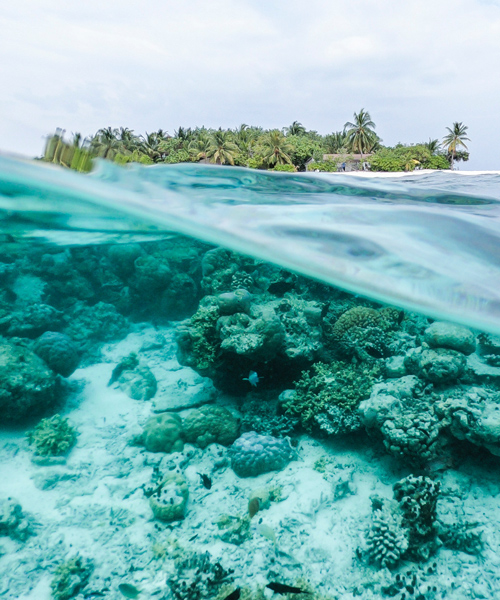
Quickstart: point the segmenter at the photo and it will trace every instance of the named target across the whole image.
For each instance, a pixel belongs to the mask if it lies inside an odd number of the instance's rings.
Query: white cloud
[[[498,4],[477,0],[437,0],[431,4],[413,0],[395,4],[392,0],[311,0],[305,4],[296,0],[278,0],[274,2],[213,0],[209,3],[196,0],[187,3],[151,0],[140,4],[135,0],[88,0],[83,4],[49,0],[41,4],[26,0],[11,3],[1,0],[0,81],[0,149],[37,154],[42,150],[41,137],[58,126],[88,134],[103,126],[128,126],[140,132],[163,128],[172,131],[180,125],[234,126],[242,122],[281,127],[296,119],[324,133],[338,129],[362,106],[370,111],[385,142],[416,141],[444,135],[444,128],[456,120],[469,124],[473,167],[500,168],[499,159],[491,154],[500,88],[497,75],[500,62],[500,11]]]

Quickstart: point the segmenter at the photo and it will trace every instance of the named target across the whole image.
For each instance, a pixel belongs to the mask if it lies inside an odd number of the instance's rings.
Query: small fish
[[[140,591],[137,587],[131,584],[127,583],[122,583],[120,584],[119,584],[118,588],[122,595],[126,598],[133,599],[138,598]]]
[[[260,509],[261,503],[261,499],[257,497],[253,497],[255,498],[250,499],[248,505],[248,512],[251,520],[254,516],[255,516]]]
[[[270,541],[276,546],[277,542],[276,539],[276,535],[273,529],[268,525],[264,523],[259,523],[257,527],[258,532],[264,537]]]
[[[405,316],[405,313],[402,309],[399,313],[397,321],[399,326],[402,322],[403,321]]]
[[[280,594],[292,593],[295,594],[299,594],[303,593],[306,594],[310,593],[300,589],[300,588],[274,582],[272,582],[268,584],[267,583],[266,588],[270,589],[274,592]]]
[[[240,588],[238,588],[232,592],[227,596],[223,599],[226,600],[237,600],[240,598],[241,592]]]
[[[205,474],[198,473],[199,477],[200,476],[203,486],[207,489],[211,489],[212,485],[212,481],[210,477]]]
[[[250,371],[248,378],[243,378],[243,380],[245,380],[249,382],[253,387],[257,386],[259,382],[259,377],[256,371]]]

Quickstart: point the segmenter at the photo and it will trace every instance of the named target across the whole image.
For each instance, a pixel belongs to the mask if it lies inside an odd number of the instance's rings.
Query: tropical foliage
[[[78,132],[68,139],[60,128],[53,135],[48,136],[42,160],[84,172],[90,171],[94,157],[109,160],[121,165],[136,163],[147,165],[202,161],[220,165],[289,171],[314,170],[336,172],[343,161],[353,165],[353,154],[361,154],[361,163],[368,162],[372,170],[397,171],[426,168],[439,169],[447,168],[456,161],[468,159],[466,128],[462,123],[454,123],[441,143],[436,138],[417,145],[398,145],[392,148],[382,146],[369,112],[361,108],[351,121],[346,122],[344,128],[325,135],[307,129],[297,120],[287,127],[269,130],[244,124],[232,129],[196,127],[178,127],[172,135],[162,129],[141,135],[126,127],[115,128],[109,127],[101,128],[92,136],[84,138]]]
[[[457,149],[462,146],[466,151],[468,148],[464,141],[470,141],[466,134],[468,129],[468,127],[458,122],[453,122],[452,128],[446,127],[448,133],[443,139],[443,146],[449,155],[451,167],[453,170],[454,162],[457,158]],[[461,160],[468,160],[468,153],[462,153]]]
[[[371,170],[376,171],[396,172],[401,171],[412,171],[417,168],[428,169],[449,169],[450,165],[445,156],[440,154],[432,155],[426,144],[412,145],[405,145],[399,144],[393,148],[387,147],[381,148],[368,158]]]

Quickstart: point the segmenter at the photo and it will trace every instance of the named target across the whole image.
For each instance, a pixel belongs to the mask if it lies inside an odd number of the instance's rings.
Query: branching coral
[[[67,454],[76,442],[77,434],[75,429],[69,424],[68,420],[57,414],[52,417],[43,419],[39,422],[33,430],[27,433],[28,440],[34,449],[35,455],[48,457],[51,456],[61,456]]]
[[[407,550],[409,545],[408,538],[408,531],[403,525],[403,517],[395,506],[388,500],[377,497],[372,497],[372,524],[366,536],[367,550],[368,560],[372,563],[380,567],[393,567],[397,565]]]

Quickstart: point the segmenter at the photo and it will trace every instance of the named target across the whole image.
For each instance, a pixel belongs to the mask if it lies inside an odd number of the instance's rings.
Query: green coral
[[[193,411],[184,419],[183,426],[183,431],[186,441],[196,444],[202,449],[212,443],[218,443],[227,446],[233,443],[238,436],[239,432],[239,423],[229,410],[223,407],[212,405],[207,405]]]
[[[90,560],[77,556],[61,564],[57,567],[51,584],[52,596],[55,600],[69,600],[77,595],[87,584],[93,571],[93,565]]]
[[[54,417],[42,419],[35,428],[27,433],[29,444],[34,447],[35,455],[47,457],[54,456],[61,456],[67,454],[76,442],[77,436],[76,430],[69,424],[68,420],[57,414],[53,416]]]
[[[166,413],[151,417],[146,423],[141,440],[148,451],[153,452],[181,452],[184,447],[184,443],[182,439],[182,421],[180,416],[176,414]]]
[[[351,413],[355,411],[361,401],[369,397],[376,378],[380,376],[382,367],[378,365],[362,365],[348,364],[341,361],[333,361],[329,364],[315,363],[310,371],[305,371],[295,385],[295,394],[289,396],[283,403],[283,407],[287,414],[299,417],[302,425],[307,431],[314,431],[317,427],[316,418],[320,415],[326,413],[329,407],[333,405]]]

